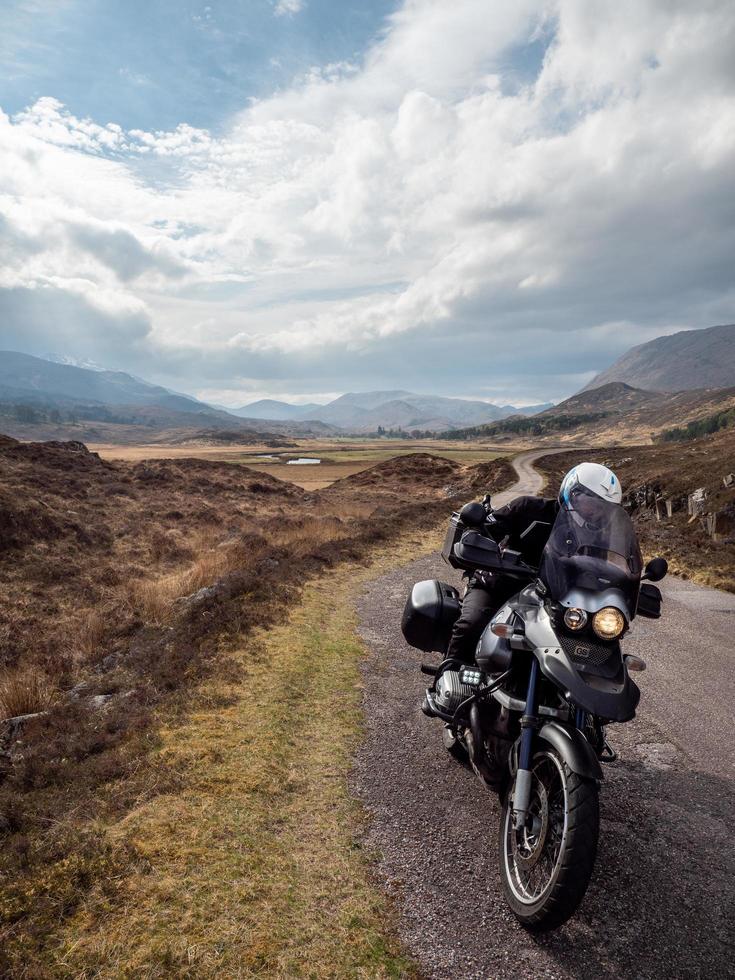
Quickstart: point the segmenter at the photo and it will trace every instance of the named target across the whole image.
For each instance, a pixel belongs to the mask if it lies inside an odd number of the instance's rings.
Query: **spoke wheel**
[[[527,819],[523,827],[515,829],[512,816],[512,785],[505,801],[500,831],[500,859],[503,887],[511,909],[525,927],[539,931],[556,927],[570,917],[580,904],[590,879],[595,860],[599,823],[597,783],[575,775],[552,748],[543,748],[533,758],[531,794]]]

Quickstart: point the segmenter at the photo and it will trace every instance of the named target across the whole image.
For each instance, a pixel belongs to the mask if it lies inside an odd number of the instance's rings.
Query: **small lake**
[[[299,457],[301,458],[292,459],[287,461],[287,465],[312,465],[321,463],[321,459],[319,458]]]

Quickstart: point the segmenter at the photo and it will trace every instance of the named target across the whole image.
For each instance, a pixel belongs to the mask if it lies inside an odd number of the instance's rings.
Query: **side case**
[[[445,652],[448,646],[452,628],[460,613],[461,605],[458,590],[452,586],[436,580],[425,580],[415,584],[405,606],[401,626],[404,637],[409,645],[425,652]]]

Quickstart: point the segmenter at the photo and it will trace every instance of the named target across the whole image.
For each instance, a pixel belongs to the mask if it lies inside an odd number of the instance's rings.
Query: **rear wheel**
[[[553,749],[545,748],[534,755],[531,796],[528,816],[524,827],[517,829],[513,827],[512,806],[513,783],[505,799],[500,827],[499,852],[502,882],[507,901],[518,920],[529,930],[543,931],[558,927],[575,913],[583,898],[593,871],[599,833],[598,783],[574,774]]]

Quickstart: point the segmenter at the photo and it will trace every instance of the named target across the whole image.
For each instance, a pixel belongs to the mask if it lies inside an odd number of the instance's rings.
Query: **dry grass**
[[[254,635],[234,653],[239,675],[235,683],[212,677],[200,690],[187,723],[166,727],[152,768],[185,774],[180,786],[141,802],[125,819],[97,828],[102,837],[94,851],[105,859],[92,870],[93,887],[79,896],[72,866],[53,864],[44,871],[57,893],[69,894],[75,913],[47,924],[42,945],[34,949],[10,939],[7,950],[9,970],[22,967],[32,975],[114,978],[175,976],[222,977],[406,978],[415,975],[413,966],[400,952],[389,902],[373,883],[368,860],[358,845],[365,815],[347,792],[346,779],[360,732],[360,644],[356,638],[353,599],[365,577],[430,549],[441,535],[407,534],[376,552],[372,570],[346,563],[308,584],[286,623]]]
[[[0,720],[31,714],[45,710],[52,704],[54,693],[53,688],[46,676],[38,670],[30,667],[5,670],[0,676]]]
[[[162,576],[138,579],[128,583],[125,598],[134,612],[147,624],[164,625],[170,622],[174,614],[176,601],[214,584],[232,572],[245,572],[252,569],[272,549],[286,549],[292,560],[298,560],[316,549],[343,539],[351,534],[350,522],[361,518],[371,510],[366,504],[347,507],[339,518],[325,508],[322,514],[292,519],[273,528],[267,537],[251,535],[216,541],[211,533],[202,533],[189,537],[186,542],[186,552],[197,556],[187,567]]]
[[[5,531],[7,548],[0,549],[0,594],[13,599],[0,604],[0,668],[24,663],[63,692],[84,679],[87,695],[111,695],[103,711],[94,711],[90,702],[65,700],[23,728],[21,739],[3,745],[0,793],[0,833],[4,833],[0,866],[0,975],[93,975],[65,965],[78,961],[67,946],[50,968],[49,939],[78,908],[101,923],[100,903],[115,907],[129,874],[158,868],[114,822],[146,800],[196,784],[196,771],[218,765],[217,746],[204,761],[156,750],[161,724],[205,709],[210,727],[241,698],[247,703],[249,666],[256,653],[248,646],[239,659],[229,656],[236,636],[245,645],[255,629],[281,623],[307,584],[328,569],[366,560],[382,542],[394,541],[408,528],[427,528],[452,506],[444,491],[450,475],[462,489],[508,479],[507,463],[480,474],[423,454],[378,467],[367,484],[357,475],[314,496],[244,467],[193,460],[132,465],[107,463],[70,446],[11,445],[0,451],[0,534]],[[309,723],[295,708],[311,694],[296,669],[286,690],[262,674],[262,705],[245,705],[232,730],[233,738],[279,718],[278,694],[294,709],[262,755],[288,784],[301,763],[294,756],[284,777],[280,755],[295,739],[306,758],[310,749],[297,733]],[[193,941],[184,961],[155,926],[158,911],[149,907],[148,924],[161,955],[150,945],[151,970],[137,975],[198,974],[199,953],[217,963],[218,948],[208,949],[206,933]],[[380,936],[354,923],[342,923],[350,936],[375,935],[357,956],[362,966],[346,975],[381,976],[366,965],[376,950],[383,969]],[[332,667],[332,697],[349,697],[352,688],[339,671],[339,656],[351,657],[348,635],[325,659]],[[234,885],[226,866],[213,909]],[[210,800],[214,840],[223,800]],[[175,601],[214,584],[217,588],[188,604]],[[246,819],[235,841],[241,850],[248,835]],[[315,932],[314,949],[329,937]],[[232,752],[233,774],[243,762]],[[177,929],[175,917],[167,922],[169,936]]]
[[[102,602],[99,606],[93,608],[80,611],[76,619],[73,635],[70,639],[70,646],[76,655],[86,661],[93,659],[98,655],[109,625],[108,610]]]

